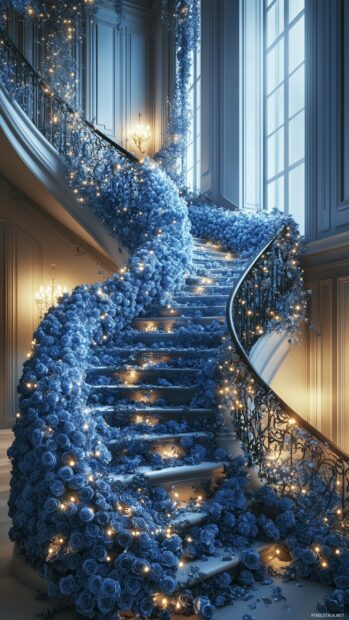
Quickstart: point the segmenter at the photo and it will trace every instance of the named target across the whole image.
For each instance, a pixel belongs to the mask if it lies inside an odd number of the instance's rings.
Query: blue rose
[[[121,594],[118,602],[118,606],[121,611],[127,611],[131,609],[134,603],[134,599],[133,595],[129,592],[123,589],[121,592]]]
[[[209,620],[214,617],[215,612],[215,608],[211,603],[208,597],[202,596],[196,596],[193,601],[193,606],[195,611],[199,616],[203,620]]]
[[[130,575],[126,577],[125,582],[126,591],[133,595],[136,595],[140,590],[142,586],[141,580],[137,578],[134,576]]]
[[[51,451],[47,451],[42,453],[42,462],[45,467],[50,468],[55,466],[56,462],[56,456]]]
[[[79,518],[84,522],[89,522],[93,520],[94,518],[94,514],[93,510],[87,507],[83,507],[79,512]]]
[[[121,590],[119,582],[110,578],[105,578],[104,580],[103,578],[101,593],[103,597],[110,597],[116,600],[120,597]]]
[[[241,584],[246,587],[250,587],[254,582],[254,576],[252,570],[246,569],[242,569],[244,570],[240,571],[238,579]]]
[[[102,586],[102,577],[98,575],[93,575],[89,578],[88,583],[88,589],[90,593],[94,595],[98,595],[101,590]]]
[[[63,466],[58,470],[58,474],[61,479],[66,482],[68,482],[72,480],[74,476],[74,472],[72,468],[69,466]]]
[[[335,584],[337,588],[344,590],[349,589],[349,575],[340,575],[336,577],[335,578]]]
[[[101,544],[97,544],[92,547],[91,552],[92,557],[98,561],[103,561],[106,559],[107,555],[107,551],[105,547]]]
[[[162,553],[161,560],[161,564],[164,566],[169,568],[176,567],[178,563],[178,561],[175,555],[170,551],[167,550]]]
[[[77,597],[76,602],[77,611],[83,615],[87,616],[92,618],[94,613],[95,604],[95,600],[91,593],[84,591]]]
[[[153,600],[149,597],[143,597],[140,601],[138,605],[138,609],[140,616],[145,618],[150,617],[154,608]]]
[[[242,552],[241,557],[241,561],[244,567],[245,566],[247,569],[252,570],[256,570],[260,568],[260,557],[259,552],[253,549],[247,549]]]
[[[52,513],[58,510],[60,506],[60,503],[58,499],[54,497],[51,497],[47,499],[44,505],[44,508],[47,513]]]
[[[97,606],[103,615],[107,615],[113,611],[115,605],[115,601],[113,597],[102,596],[100,593],[97,598]]]
[[[64,595],[69,595],[73,593],[77,588],[77,584],[73,576],[71,575],[67,575],[69,576],[64,577],[59,580],[59,586],[60,592]]]
[[[123,529],[125,530],[120,530],[120,531],[117,536],[117,541],[120,546],[124,548],[127,548],[131,546],[133,542],[133,537],[131,531],[129,530]]]
[[[160,580],[160,588],[163,593],[168,595],[172,594],[175,590],[176,586],[176,581],[171,576],[167,575],[164,575]]]
[[[52,481],[51,481],[49,486],[50,490],[55,496],[59,497],[63,495],[65,491],[65,487],[62,481],[57,479]]]
[[[88,576],[90,576],[96,574],[97,570],[97,563],[94,559],[90,558],[84,560],[82,565],[82,569],[84,573]]]
[[[124,552],[117,557],[115,561],[115,565],[116,569],[120,572],[120,574],[125,576],[131,572],[133,566],[134,556],[126,552]]]
[[[83,535],[79,532],[72,532],[69,539],[69,545],[72,549],[77,550],[79,550],[83,548],[85,544]]]
[[[318,561],[318,556],[312,549],[308,548],[301,552],[300,556],[299,556],[301,561],[305,564],[311,566],[317,563]]]
[[[148,561],[140,558],[136,558],[133,563],[132,568],[132,573],[136,576],[143,576],[145,573],[150,571],[150,565]]]

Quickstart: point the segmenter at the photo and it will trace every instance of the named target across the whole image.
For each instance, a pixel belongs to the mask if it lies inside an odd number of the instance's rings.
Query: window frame
[[[306,73],[305,40],[304,41],[304,59],[289,72],[289,32],[301,19],[306,20],[306,0],[304,0],[304,8],[290,21],[288,20],[290,0],[283,0],[284,15],[283,13],[284,26],[282,32],[278,34],[271,44],[267,47],[267,13],[281,0],[262,0],[263,4],[263,84],[262,95],[263,117],[263,135],[262,139],[263,145],[263,201],[265,210],[270,210],[268,203],[268,186],[279,179],[284,178],[283,199],[283,212],[289,215],[289,191],[290,185],[289,181],[290,173],[299,166],[303,165],[304,169],[304,227],[306,227],[306,209],[305,205],[306,171],[306,147],[305,143],[306,121],[306,80],[304,76],[304,99],[303,106],[296,111],[293,115],[289,118],[289,96],[290,92],[289,85],[290,78],[303,66]],[[279,44],[282,39],[284,44],[283,79],[268,94],[267,89],[267,62],[268,54]],[[284,139],[283,154],[284,161],[282,171],[268,177],[268,139],[275,134],[281,128],[283,128]],[[304,116],[304,133],[303,156],[289,165],[289,150],[290,122],[302,112]],[[268,119],[268,100],[277,90],[283,84],[284,93],[283,116],[283,123],[277,126],[272,132],[268,133],[267,123]]]

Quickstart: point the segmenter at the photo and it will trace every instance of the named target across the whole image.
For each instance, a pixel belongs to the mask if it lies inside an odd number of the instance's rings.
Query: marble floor
[[[0,431],[0,620],[33,620],[50,605],[36,600],[36,592],[20,581],[13,574],[11,568],[12,545],[9,540],[7,533],[10,525],[7,513],[7,500],[8,496],[10,467],[6,455],[6,451],[11,442],[11,431]],[[272,601],[272,586],[259,586],[253,591],[251,600],[244,602],[238,601],[233,606],[217,611],[216,620],[283,620],[307,620],[318,617],[316,610],[317,602],[322,600],[328,589],[320,585],[307,582],[301,582],[283,583],[279,577],[274,582],[274,586],[279,585],[286,600]],[[64,611],[56,615],[56,620],[82,620],[82,617],[73,612]],[[321,617],[344,617],[349,618],[349,614],[337,616],[329,615]],[[173,620],[180,620],[181,616],[176,616]]]

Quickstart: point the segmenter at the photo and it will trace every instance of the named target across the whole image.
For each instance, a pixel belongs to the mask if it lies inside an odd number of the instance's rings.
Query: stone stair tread
[[[149,407],[141,408],[119,405],[115,406],[107,405],[100,405],[93,408],[96,411],[103,413],[129,413],[132,415],[164,415],[162,414],[171,415],[177,414],[192,415],[196,415],[200,416],[205,415],[215,415],[215,409],[205,408],[177,407],[166,406],[162,407]]]
[[[159,483],[170,480],[187,479],[185,478],[191,479],[193,477],[203,477],[206,475],[211,475],[216,471],[220,473],[224,472],[225,463],[220,461],[216,462],[205,461],[195,465],[183,465],[163,468],[163,469],[154,470],[149,466],[140,466],[134,474],[109,474],[109,480],[111,483],[120,482],[124,484],[130,483],[137,475],[144,475],[150,482],[159,482]]]
[[[233,552],[227,549],[222,548],[218,548],[216,556],[208,556],[207,559],[201,559],[184,562],[183,566],[179,567],[176,574],[177,587],[190,586],[210,578],[222,572],[231,570],[239,565],[241,556],[241,552],[237,551]],[[264,551],[273,544],[269,542],[259,542],[251,547],[260,553]]]
[[[171,434],[172,433],[160,434],[155,433],[153,434],[130,434],[129,439],[131,440],[155,442],[174,440],[183,438],[188,437],[193,437],[197,439],[209,439],[210,437],[209,433],[207,433],[200,431],[191,431],[191,432]],[[109,446],[113,446],[114,444],[118,444],[118,440],[113,439],[105,443]],[[127,435],[123,435],[123,439],[127,439]]]
[[[197,389],[199,385],[195,384],[190,386],[176,385],[172,385],[168,386],[152,384],[122,384],[110,385],[108,384],[100,385],[86,384],[93,390],[98,390],[96,391],[105,390],[114,390],[116,391],[121,389],[124,390],[143,390],[141,391],[149,390],[153,390],[155,391],[160,389],[180,391],[192,391]]]
[[[171,524],[175,527],[182,527],[188,524],[192,526],[200,524],[207,516],[205,512],[184,511],[176,517],[171,519]]]
[[[151,366],[147,368],[141,367],[141,366],[125,364],[124,366],[100,366],[90,367],[87,372],[90,374],[110,373],[125,373],[134,371],[136,373],[140,372],[147,373],[159,373],[164,370],[167,374],[174,375],[179,375],[182,373],[196,375],[199,369],[188,367],[175,368],[169,367],[155,367]]]

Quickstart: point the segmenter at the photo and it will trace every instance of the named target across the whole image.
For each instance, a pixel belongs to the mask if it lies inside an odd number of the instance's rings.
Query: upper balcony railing
[[[78,131],[85,131],[89,138],[89,145],[93,144],[94,154],[97,158],[101,149],[109,149],[118,154],[121,160],[126,160],[134,163],[138,162],[137,157],[118,144],[84,119],[66,103],[63,99],[53,92],[51,88],[29,63],[5,31],[0,31],[0,57],[2,78],[7,82],[10,92],[14,93],[17,102],[32,122],[61,155],[70,154],[74,141],[74,134]]]
[[[297,265],[296,250],[289,241],[290,233],[288,227],[284,227],[274,239],[257,255],[232,292],[227,308],[227,321],[233,344],[228,347],[229,362],[227,375],[232,386],[228,402],[235,424],[236,432],[253,464],[257,466],[261,477],[276,486],[280,491],[291,495],[296,492],[304,494],[318,490],[326,499],[327,507],[340,501],[341,507],[337,513],[343,515],[349,490],[349,456],[314,427],[289,407],[262,378],[250,362],[249,353],[256,342],[272,325],[283,324],[282,318],[289,316],[291,321],[297,322],[301,309],[297,303],[293,304],[292,289],[294,282],[294,269]]]

